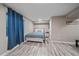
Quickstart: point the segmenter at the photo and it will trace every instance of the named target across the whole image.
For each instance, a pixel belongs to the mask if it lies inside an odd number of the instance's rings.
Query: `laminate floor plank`
[[[68,45],[62,45],[65,49],[66,47],[66,49],[70,54],[71,52],[71,55],[75,56],[79,55],[76,51],[76,50],[73,49],[72,46]]]
[[[60,50],[61,51],[65,54],[62,54],[66,56],[71,56],[71,54],[65,49],[63,48],[65,47],[60,46],[63,44],[56,44],[59,46]]]
[[[61,49],[61,46],[57,44],[54,44],[58,49],[60,55],[63,56],[65,55],[62,50],[64,49]]]
[[[13,51],[7,54],[6,56],[78,56],[79,54],[79,52],[77,52],[78,50],[75,46],[61,43],[54,43],[50,41],[47,41],[44,43],[30,42],[25,42],[20,46]]]

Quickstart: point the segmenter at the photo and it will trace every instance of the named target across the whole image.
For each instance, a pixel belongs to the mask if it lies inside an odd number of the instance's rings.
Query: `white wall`
[[[1,54],[7,51],[7,43],[6,30],[6,16],[7,8],[3,6],[0,4],[0,54]]]
[[[52,18],[50,18],[49,23],[49,34],[50,36],[49,38],[51,41],[52,37],[52,28],[53,24],[52,26],[53,23]]]
[[[60,31],[64,26],[65,28],[66,22],[66,21],[65,17],[52,17],[51,21],[52,19],[51,23],[52,22],[51,30],[52,28],[51,33],[52,31],[52,38],[51,36],[52,40],[53,41],[57,41],[58,39],[58,37],[57,36]],[[61,35],[60,33],[59,35]]]
[[[23,17],[24,21],[24,37],[27,33],[32,32],[33,32],[33,26],[34,28],[33,23],[33,22]]]
[[[51,30],[52,34],[52,39],[50,40],[54,41],[58,41],[69,42],[75,42],[75,39],[79,39],[79,24],[74,25],[76,24],[68,24],[67,26],[66,21],[67,20],[73,20],[75,19],[69,19],[71,18],[67,19],[66,17],[53,17],[52,20],[52,27],[51,25],[52,29],[52,32]],[[78,18],[78,20],[79,20],[79,19]],[[75,21],[76,21],[77,20],[75,20]]]
[[[49,21],[47,20],[36,20],[38,21],[34,21],[34,30],[37,29],[44,29],[44,32],[48,32],[49,30]]]
[[[56,40],[68,42],[75,42],[76,38],[77,39],[79,40],[79,23],[78,24],[76,23],[74,24],[75,21],[78,21],[79,22],[79,19],[76,20],[72,23],[68,25],[67,25],[63,28],[61,30],[57,35],[57,39]],[[59,39],[58,40],[58,38],[59,38]]]
[[[45,29],[43,30],[48,31],[48,26],[50,25],[46,24],[40,24],[38,25],[34,25],[34,28],[37,29]]]

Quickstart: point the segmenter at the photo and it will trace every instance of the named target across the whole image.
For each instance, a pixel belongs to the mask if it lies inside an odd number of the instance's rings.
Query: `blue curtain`
[[[7,31],[8,41],[8,49],[12,49],[14,47],[18,44],[19,44],[24,41],[24,35],[23,31],[24,33],[23,27],[24,29],[23,24],[23,16],[19,14],[13,10],[9,8],[8,9],[8,15],[7,13],[8,17],[6,24],[7,22],[7,27],[8,33]]]
[[[14,47],[15,46],[16,46],[15,33],[15,26],[14,28],[15,24],[14,18],[15,16],[14,15],[14,11],[13,11],[10,9],[8,9],[8,23],[7,21],[8,25],[8,45],[9,43],[8,48],[10,49]]]
[[[16,24],[16,43],[19,44],[20,44],[20,40],[19,31],[19,15],[20,14],[16,13],[16,21],[15,19],[16,23],[15,26]]]
[[[23,27],[23,19],[22,21],[23,17],[21,14],[19,17],[19,33],[20,39],[20,43],[24,41],[24,35],[23,30],[24,32]]]

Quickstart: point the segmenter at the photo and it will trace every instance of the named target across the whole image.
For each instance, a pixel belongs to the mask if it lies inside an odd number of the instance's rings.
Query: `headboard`
[[[44,29],[41,29],[35,28],[35,30],[33,31],[38,32],[44,32]]]

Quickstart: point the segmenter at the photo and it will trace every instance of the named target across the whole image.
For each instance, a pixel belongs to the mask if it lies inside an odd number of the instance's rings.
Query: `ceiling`
[[[62,16],[67,14],[71,11],[79,6],[79,4],[75,3],[4,3],[5,5],[15,10],[19,13],[25,16],[26,17],[30,18],[32,21],[40,19],[48,20],[50,18],[48,17],[55,16]]]

